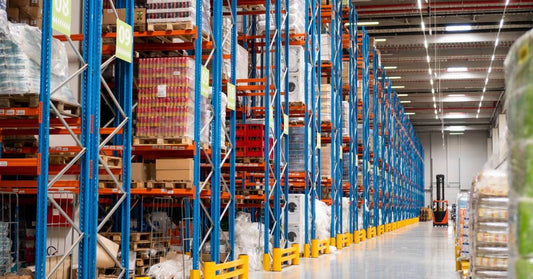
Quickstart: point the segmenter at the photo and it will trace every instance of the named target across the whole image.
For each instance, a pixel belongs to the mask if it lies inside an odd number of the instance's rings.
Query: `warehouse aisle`
[[[289,279],[317,279],[358,278],[381,279],[399,278],[422,279],[426,278],[451,279],[459,278],[455,273],[453,228],[433,228],[431,222],[425,222],[412,225],[384,235],[344,249],[340,253],[322,256],[317,259],[302,259],[299,266],[290,267],[279,273],[253,272],[250,277],[254,279],[278,278]]]

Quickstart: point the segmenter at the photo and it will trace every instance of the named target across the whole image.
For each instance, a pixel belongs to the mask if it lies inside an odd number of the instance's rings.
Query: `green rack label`
[[[231,110],[235,110],[236,106],[236,88],[234,84],[228,83],[227,86],[227,94],[228,92],[227,99],[228,103],[227,104],[227,108]]]
[[[284,119],[284,133],[285,135],[289,135],[289,116],[286,114],[283,115]]]
[[[71,0],[53,0],[52,17],[52,28],[57,31],[66,35],[69,36],[71,35]]]
[[[209,94],[209,70],[204,66],[202,66],[201,69],[201,95],[207,98],[208,98]]]
[[[318,150],[319,149],[321,149],[321,134],[319,133],[316,134],[316,140],[317,138],[316,142]]]
[[[132,26],[124,22],[117,18],[116,51],[115,51],[117,58],[118,58],[129,63],[133,62],[132,61],[133,55],[133,30]]]

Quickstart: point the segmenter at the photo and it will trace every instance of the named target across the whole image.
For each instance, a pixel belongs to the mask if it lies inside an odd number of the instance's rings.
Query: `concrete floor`
[[[368,240],[363,243],[354,245],[330,255],[323,255],[316,259],[301,259],[300,265],[289,267],[278,273],[266,272],[253,272],[249,278],[258,279],[275,278],[292,279],[363,278],[382,279],[397,278],[422,279],[426,278],[451,279],[460,278],[455,271],[454,252],[454,241],[452,227],[446,228],[433,228],[431,222],[424,222],[409,226],[373,239]]]

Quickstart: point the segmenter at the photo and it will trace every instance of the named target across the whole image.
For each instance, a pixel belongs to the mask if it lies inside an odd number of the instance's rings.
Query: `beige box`
[[[134,25],[141,25],[146,23],[146,9],[144,8],[138,8],[134,9],[134,14],[133,18],[134,22]],[[116,25],[116,16],[112,9],[104,9],[103,13],[102,22],[103,25]],[[116,9],[117,13],[119,17],[122,21],[125,21],[126,15],[126,10],[124,9]]]
[[[322,145],[321,150],[321,176],[331,176],[331,144],[324,144],[326,145]]]
[[[157,159],[156,162],[155,166],[156,170],[184,170],[193,169],[194,167],[194,160],[192,159]]]
[[[194,173],[192,168],[188,170],[176,170],[156,169],[156,180],[159,181],[174,181],[179,180],[192,181]]]

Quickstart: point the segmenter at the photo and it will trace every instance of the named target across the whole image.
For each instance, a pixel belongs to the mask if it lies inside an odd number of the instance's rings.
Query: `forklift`
[[[436,176],[437,180],[436,186],[437,198],[436,200],[433,200],[433,226],[448,226],[448,202],[445,198],[444,175],[440,174]]]

